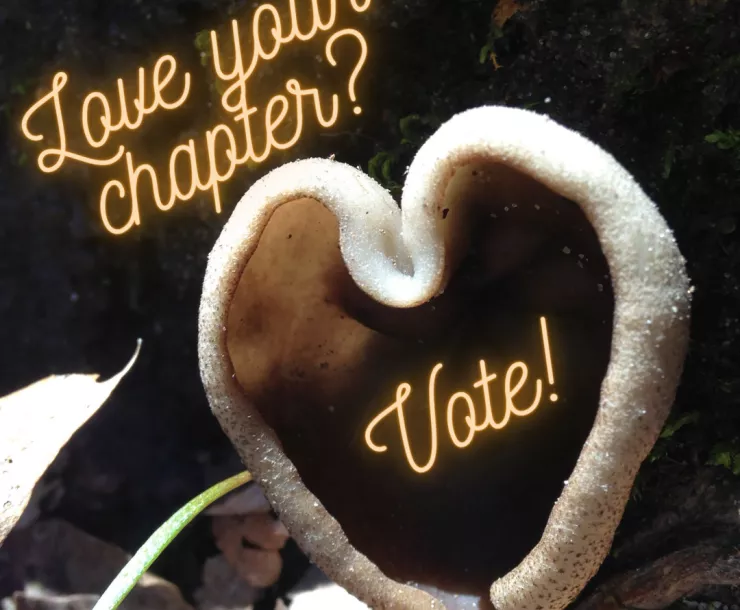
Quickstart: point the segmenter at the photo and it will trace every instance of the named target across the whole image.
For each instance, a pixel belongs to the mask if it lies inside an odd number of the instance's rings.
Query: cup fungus
[[[534,112],[486,106],[465,112],[443,125],[419,151],[409,170],[400,208],[383,188],[359,171],[335,161],[312,159],[283,165],[254,184],[238,204],[211,253],[205,277],[199,324],[199,352],[202,378],[215,415],[294,538],[320,568],[372,608],[495,608],[499,610],[562,609],[576,597],[606,557],[639,466],[656,440],[673,401],[687,347],[690,292],[685,266],[672,234],[653,203],[614,158],[583,137]]]

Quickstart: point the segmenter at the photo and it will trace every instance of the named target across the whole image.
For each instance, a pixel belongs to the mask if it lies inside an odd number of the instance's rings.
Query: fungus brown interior
[[[338,246],[338,224],[331,212],[314,199],[285,203],[273,213],[244,272],[229,312],[228,349],[241,387],[276,434],[307,487],[342,526],[351,543],[391,578],[425,588],[486,599],[491,582],[518,564],[540,538],[550,512],[572,470],[592,426],[609,357],[614,299],[608,269],[593,228],[577,206],[509,167],[489,164],[460,171],[470,179],[447,190],[450,207],[440,207],[443,222],[458,220],[455,256],[444,293],[422,306],[403,310],[380,305],[358,288],[349,275]],[[542,399],[535,411],[526,417],[512,416],[505,427],[481,429],[464,449],[453,444],[447,425],[448,399],[457,392],[466,392],[472,399],[478,424],[486,417],[479,362],[498,376],[489,383],[491,411],[497,422],[505,415],[505,377],[514,362],[526,363],[529,375],[512,400],[521,411],[535,401],[536,380],[541,380]],[[422,475],[412,470],[402,444],[398,418],[392,414],[374,427],[373,440],[388,451],[373,452],[365,442],[365,429],[376,416],[395,401],[397,385],[407,381],[412,387],[403,409],[412,456],[419,465],[427,463],[431,449],[428,392],[430,372],[440,362],[435,391],[438,450],[433,467]],[[453,428],[461,442],[469,435],[464,397],[452,409]],[[554,384],[549,383],[540,317],[546,318]],[[521,369],[512,374],[510,388],[521,379]]]

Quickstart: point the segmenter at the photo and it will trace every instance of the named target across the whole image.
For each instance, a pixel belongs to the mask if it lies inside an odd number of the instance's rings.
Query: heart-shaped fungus
[[[320,568],[373,608],[435,608],[558,609],[572,601],[605,558],[639,465],[653,444],[672,403],[685,352],[690,294],[682,260],[671,234],[652,203],[616,161],[588,141],[534,113],[501,108],[482,108],[456,116],[426,143],[411,166],[400,210],[385,190],[358,171],[333,161],[311,160],[285,165],[256,183],[238,205],[209,259],[200,318],[201,374],[215,414],[293,536]]]

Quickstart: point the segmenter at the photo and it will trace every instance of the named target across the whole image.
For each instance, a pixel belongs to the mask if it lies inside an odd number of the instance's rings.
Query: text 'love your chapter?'
[[[345,0],[340,7],[337,0],[286,0],[286,7],[265,3],[256,8],[248,25],[232,20],[230,34],[224,35],[210,30],[210,63],[226,120],[170,150],[165,168],[136,157],[124,142],[130,133],[153,125],[157,118],[177,111],[190,100],[193,89],[192,74],[180,69],[174,55],[162,55],[150,66],[138,68],[136,85],[117,79],[115,87],[87,92],[80,107],[70,108],[72,96],[64,93],[71,76],[59,71],[52,78],[51,89],[27,110],[20,125],[26,139],[48,145],[38,154],[38,166],[44,173],[55,173],[69,161],[97,168],[121,168],[119,172],[102,186],[99,197],[100,218],[107,232],[120,236],[141,224],[141,206],[151,201],[163,213],[201,192],[211,192],[216,213],[221,211],[220,185],[230,180],[238,167],[262,163],[275,151],[291,149],[300,140],[309,121],[319,128],[333,127],[340,115],[340,100],[349,97],[354,115],[363,112],[357,103],[356,82],[367,59],[368,46],[364,35],[353,27],[341,27],[353,15],[369,10],[372,0]],[[310,42],[322,45],[322,53],[332,68],[345,63],[352,66],[344,93],[330,92],[291,76],[284,81],[282,90],[258,105],[252,103],[252,84],[286,48],[304,45],[313,62],[324,61]],[[83,149],[71,148],[71,133],[79,134]]]

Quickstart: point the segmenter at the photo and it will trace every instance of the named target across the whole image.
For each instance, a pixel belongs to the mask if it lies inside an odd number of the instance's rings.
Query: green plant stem
[[[180,509],[154,532],[130,560],[109,586],[95,606],[93,610],[115,610],[131,591],[142,576],[162,552],[183,529],[203,510],[215,501],[231,491],[245,484],[251,480],[251,473],[243,472],[213,486],[193,499]]]

